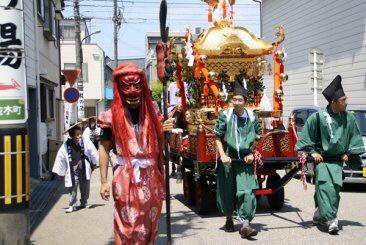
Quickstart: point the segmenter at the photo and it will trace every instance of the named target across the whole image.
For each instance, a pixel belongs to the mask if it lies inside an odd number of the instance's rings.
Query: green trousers
[[[254,174],[252,165],[247,165],[243,163],[233,163],[232,165],[228,166],[219,163],[217,171],[217,205],[219,209],[223,214],[227,216],[231,216],[236,209],[238,215],[242,220],[246,220],[250,221],[254,218],[256,210],[256,204],[255,189],[258,189],[258,183]]]
[[[339,194],[341,186],[340,180],[342,179],[342,168],[340,164],[330,163],[322,163],[316,166],[315,173],[315,193],[314,198],[315,202],[315,206],[319,208],[320,215],[326,222],[335,219],[337,215],[340,200],[340,196]]]

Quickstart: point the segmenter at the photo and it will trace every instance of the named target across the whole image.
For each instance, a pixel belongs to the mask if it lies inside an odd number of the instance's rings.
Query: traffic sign
[[[70,86],[72,87],[76,81],[81,71],[80,69],[75,69],[73,70],[62,70],[62,72],[66,78],[67,82],[69,82]]]
[[[73,87],[69,87],[71,88],[67,88],[64,92],[64,97],[66,101],[70,103],[74,103],[78,101],[80,96],[80,95],[79,91],[75,88]]]

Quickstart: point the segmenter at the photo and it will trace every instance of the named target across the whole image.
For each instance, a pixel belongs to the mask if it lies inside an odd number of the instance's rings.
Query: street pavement
[[[348,186],[341,193],[341,201],[339,211],[339,221],[341,228],[339,235],[332,236],[315,226],[311,222],[314,209],[313,199],[314,187],[308,183],[308,189],[304,191],[301,182],[295,179],[289,182],[285,189],[285,205],[280,211],[272,212],[269,207],[265,197],[262,197],[259,203],[256,216],[252,223],[253,227],[259,230],[258,236],[251,240],[241,239],[238,233],[226,233],[221,229],[226,219],[214,210],[204,216],[198,215],[194,207],[185,205],[183,199],[181,183],[176,183],[176,179],[171,179],[171,192],[172,232],[173,244],[201,245],[250,243],[261,244],[362,244],[366,244],[366,205],[366,186]],[[91,192],[90,203],[94,207],[90,209],[83,209],[70,214],[66,214],[68,196],[62,185],[58,190],[54,204],[31,235],[32,244],[38,245],[47,244],[66,244],[70,245],[93,244],[100,245],[113,244],[113,226],[112,219],[113,201],[105,202],[99,197],[99,172],[95,171],[93,175],[93,179],[91,183]],[[157,244],[166,244],[166,225],[164,208],[160,223]],[[239,229],[240,225],[237,221],[235,228]]]

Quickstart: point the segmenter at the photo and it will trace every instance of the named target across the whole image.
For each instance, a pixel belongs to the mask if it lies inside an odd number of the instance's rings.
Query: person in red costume
[[[144,71],[134,64],[122,64],[113,71],[114,91],[114,97],[110,110],[100,113],[98,120],[101,129],[99,154],[100,160],[101,183],[100,194],[104,200],[108,200],[110,196],[110,187],[107,179],[108,167],[108,155],[110,150],[114,150],[117,157],[117,164],[113,171],[112,192],[115,203],[114,216],[114,232],[115,244],[153,244],[157,236],[157,231],[164,195],[164,179],[162,161],[163,130],[162,125],[162,117],[156,109],[152,100]]]

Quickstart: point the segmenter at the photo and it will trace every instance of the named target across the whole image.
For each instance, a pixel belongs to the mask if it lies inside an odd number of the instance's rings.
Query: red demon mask
[[[118,83],[120,90],[122,99],[126,106],[130,108],[136,108],[140,105],[142,92],[143,84],[141,77],[139,74],[133,74],[129,75],[125,75],[120,77]]]
[[[126,107],[131,108],[136,108],[140,106],[144,85],[144,74],[142,70],[135,66],[128,65],[124,67],[119,69],[115,73],[115,78],[117,78],[117,83],[121,98]]]

